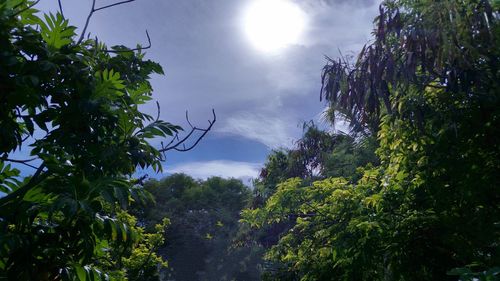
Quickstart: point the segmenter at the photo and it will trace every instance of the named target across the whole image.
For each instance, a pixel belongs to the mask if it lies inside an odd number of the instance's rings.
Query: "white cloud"
[[[339,48],[344,52],[354,51],[358,51],[371,37],[370,33],[374,27],[372,21],[377,12],[381,1],[377,0],[341,1],[335,0],[333,1],[301,1],[302,6],[313,20],[309,26],[305,45],[309,46],[320,45],[329,46],[331,50],[328,55],[335,55],[331,53]]]
[[[268,114],[258,113],[241,112],[228,118],[217,131],[219,132],[242,136],[246,138],[258,141],[271,148],[285,147],[291,145],[293,140],[292,133],[298,129],[287,122],[285,116],[276,117],[272,117]]]
[[[381,0],[293,0],[303,8],[309,19],[302,42],[285,49],[280,54],[266,55],[250,46],[242,30],[240,16],[249,0],[228,1],[224,0],[205,1],[201,0],[183,1],[149,0],[122,5],[95,14],[88,30],[110,45],[121,44],[131,46],[146,41],[144,30],[148,29],[154,44],[147,52],[147,58],[158,62],[164,66],[167,76],[153,76],[154,97],[161,105],[161,117],[165,120],[189,128],[184,119],[185,110],[189,110],[190,121],[200,127],[207,125],[206,120],[211,117],[211,109],[215,108],[218,120],[210,134],[239,136],[260,142],[271,148],[291,146],[293,140],[301,136],[300,122],[312,119],[325,104],[319,103],[320,73],[325,63],[324,54],[336,59],[339,49],[345,55],[358,50],[371,38],[370,33],[373,28],[372,18],[377,14],[377,7]],[[91,2],[74,0],[65,2],[64,11],[73,24],[82,25]],[[57,1],[41,1],[40,8],[54,11],[58,10]],[[152,102],[140,109],[156,116],[156,104]],[[222,145],[213,148],[224,150]],[[215,156],[216,160],[226,156]]]
[[[184,163],[167,168],[167,173],[184,173],[196,178],[205,179],[212,176],[218,176],[226,178],[236,178],[246,180],[258,177],[259,170],[262,165],[258,163],[243,162],[224,160],[211,160],[213,161],[199,162],[192,162]]]

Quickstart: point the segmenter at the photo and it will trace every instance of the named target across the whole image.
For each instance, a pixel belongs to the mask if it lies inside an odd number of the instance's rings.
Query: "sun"
[[[254,47],[265,52],[275,52],[290,45],[299,43],[302,34],[306,23],[306,17],[304,12],[295,4],[286,0],[255,0],[249,4],[245,11],[243,19],[243,24],[244,30],[248,38]]]

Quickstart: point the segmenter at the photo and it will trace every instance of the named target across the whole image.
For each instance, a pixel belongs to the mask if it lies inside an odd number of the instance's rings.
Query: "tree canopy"
[[[153,207],[145,209],[142,215],[138,215],[148,227],[159,223],[165,216],[170,219],[171,225],[166,232],[167,242],[158,252],[169,261],[169,268],[164,270],[168,279],[181,281],[200,280],[239,280],[244,281],[259,280],[260,272],[258,268],[262,251],[257,247],[238,247],[235,242],[239,229],[238,221],[241,210],[246,206],[251,197],[250,189],[242,184],[241,180],[213,177],[203,181],[194,179],[184,174],[175,174],[157,181],[152,179],[145,184],[145,188],[155,196],[157,204]]]
[[[256,228],[285,222],[290,225],[265,257],[283,265],[280,272],[271,275],[271,279],[288,280],[440,280],[472,279],[491,280],[499,275],[499,212],[498,173],[500,169],[499,128],[499,9],[498,3],[487,1],[430,1],[384,1],[375,22],[374,41],[363,48],[354,64],[346,60],[330,60],[324,69],[322,95],[333,110],[351,121],[353,132],[362,132],[364,136],[376,135],[378,142],[377,154],[381,165],[362,167],[360,177],[343,176],[312,182],[294,177],[279,184],[277,190],[261,207],[244,211],[242,220]]]
[[[160,106],[155,117],[141,112],[138,107],[152,99],[151,75],[164,73],[159,64],[145,58],[144,47],[107,46],[97,39],[85,39],[89,19],[98,11],[133,1],[123,1],[99,7],[92,0],[92,9],[80,35],[61,12],[40,16],[35,7],[38,1],[4,0],[0,6],[0,279],[10,280],[171,280],[388,280],[497,280],[500,276],[500,195],[498,191],[500,164],[500,2],[484,0],[384,0],[380,6],[372,39],[354,60],[328,58],[322,72],[320,98],[327,102],[329,122],[334,126],[339,117],[350,123],[350,133],[326,132],[311,123],[305,123],[303,135],[291,148],[271,151],[252,190],[235,179],[211,178],[199,181],[182,174],[145,182],[132,176],[137,166],[160,171],[165,151],[190,151],[214,125],[216,113],[206,129],[192,126],[183,138],[178,135],[183,128],[160,119]],[[155,138],[171,138],[167,146],[155,147],[149,143]],[[23,175],[16,165],[32,168],[32,175]],[[196,133],[201,134],[190,146],[183,145]],[[30,157],[22,160],[20,150],[29,151]]]
[[[97,39],[85,39],[87,23],[79,37],[62,13],[39,15],[34,5],[39,1],[7,0],[0,3],[0,147],[0,190],[4,195],[0,200],[0,278],[12,280],[88,280],[115,279],[146,280],[145,271],[155,270],[158,263],[165,264],[154,252],[163,242],[163,232],[169,220],[161,220],[153,233],[146,233],[125,210],[132,204],[144,204],[153,200],[132,175],[137,167],[161,171],[162,152],[172,149],[184,150],[178,146],[188,137],[167,147],[156,148],[148,142],[155,137],[175,137],[182,128],[159,119],[160,112],[154,117],[140,111],[138,107],[151,99],[152,89],[149,79],[154,74],[164,74],[158,63],[146,59],[142,46],[132,49],[122,46],[108,47]],[[32,167],[34,173],[29,176],[23,175],[10,164]],[[18,159],[21,148],[29,151],[30,159]],[[96,7],[94,1],[91,14],[111,6]],[[200,129],[193,127],[192,132]]]

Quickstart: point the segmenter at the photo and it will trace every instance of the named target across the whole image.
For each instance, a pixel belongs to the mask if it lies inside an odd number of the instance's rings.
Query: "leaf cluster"
[[[113,279],[112,274],[108,274],[102,260],[111,251],[122,249],[113,259],[121,262],[122,255],[143,260],[151,268],[150,262],[161,263],[158,257],[142,253],[154,251],[154,235],[145,233],[133,221],[120,219],[120,212],[132,204],[144,204],[153,198],[131,176],[137,166],[161,171],[161,153],[148,142],[155,137],[172,137],[182,128],[141,112],[138,107],[151,99],[152,89],[149,80],[153,74],[164,74],[159,64],[145,59],[141,49],[129,49],[123,46],[107,47],[96,39],[78,40],[73,26],[60,13],[41,16],[34,7],[35,2],[24,0],[8,0],[0,3],[0,142],[0,191],[5,194],[0,200],[0,277],[15,280],[96,280]],[[35,170],[31,176],[21,175],[9,162],[23,164]],[[16,152],[26,146],[33,160],[15,160]],[[129,268],[145,269],[129,264]],[[123,278],[132,276],[130,271]],[[139,271],[134,276],[143,276]]]

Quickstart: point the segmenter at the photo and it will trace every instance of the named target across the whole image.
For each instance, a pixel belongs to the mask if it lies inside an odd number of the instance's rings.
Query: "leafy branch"
[[[30,179],[25,185],[19,188],[3,197],[0,198],[0,207],[17,197],[23,196],[24,194],[47,178],[50,174],[49,172],[42,173],[45,167],[45,163],[42,163],[37,169],[33,176]]]

